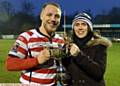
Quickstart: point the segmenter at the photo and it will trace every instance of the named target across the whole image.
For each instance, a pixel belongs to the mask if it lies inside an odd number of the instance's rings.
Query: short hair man
[[[41,86],[50,86],[55,85],[56,69],[56,63],[54,59],[50,58],[51,56],[48,48],[45,47],[57,48],[59,44],[60,45],[63,45],[64,42],[62,38],[57,34],[55,34],[55,32],[60,23],[61,15],[61,9],[59,5],[55,3],[48,3],[44,5],[40,14],[40,19],[42,20],[41,25],[39,28],[37,28],[24,32],[21,34],[20,34],[11,50],[10,51],[8,55],[8,57],[6,61],[6,66],[9,71],[22,71],[22,74],[20,78],[20,82],[24,84],[30,84],[28,83],[34,84],[38,84]]]

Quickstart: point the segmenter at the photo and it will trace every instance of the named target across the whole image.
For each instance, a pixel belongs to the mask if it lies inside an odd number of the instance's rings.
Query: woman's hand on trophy
[[[80,51],[79,47],[75,44],[73,43],[71,43],[70,46],[70,54],[73,56],[77,56]]]

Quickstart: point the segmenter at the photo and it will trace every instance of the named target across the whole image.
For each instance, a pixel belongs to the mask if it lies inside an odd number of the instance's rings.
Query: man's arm
[[[6,66],[7,70],[12,71],[17,71],[29,69],[38,65],[38,63],[37,58],[31,58],[21,59],[17,57],[13,56],[8,56],[7,60],[6,61]]]

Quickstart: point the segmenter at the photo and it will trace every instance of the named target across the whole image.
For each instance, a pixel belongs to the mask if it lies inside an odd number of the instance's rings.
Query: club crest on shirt
[[[13,52],[17,53],[18,49],[18,48],[20,44],[16,42],[13,46],[11,50]]]

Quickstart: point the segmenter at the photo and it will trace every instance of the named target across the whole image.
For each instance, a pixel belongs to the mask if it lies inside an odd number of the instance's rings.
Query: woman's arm
[[[89,58],[89,56],[84,53],[86,52],[82,52],[81,50],[81,53],[75,58],[74,56],[74,61],[76,65],[77,65],[91,77],[95,79],[96,80],[101,80],[103,77],[106,67],[106,58],[107,56],[106,51],[106,47],[102,45],[98,45],[96,48],[97,51],[95,53],[95,58],[93,59],[92,60],[90,56]]]

